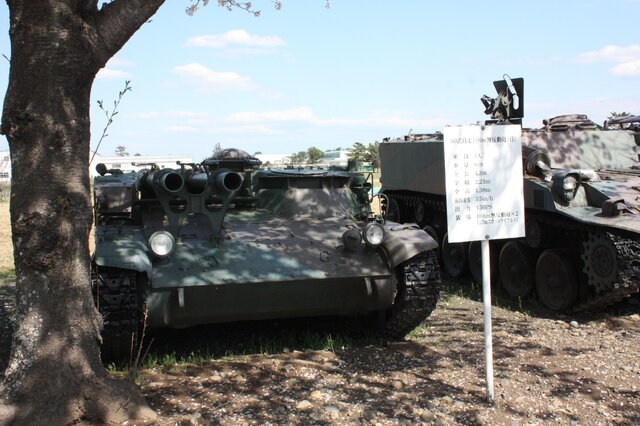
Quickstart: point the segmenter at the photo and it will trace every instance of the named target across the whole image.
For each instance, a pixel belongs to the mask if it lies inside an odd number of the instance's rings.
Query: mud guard
[[[147,245],[142,234],[138,235],[136,233],[129,238],[124,239],[111,239],[105,238],[96,245],[96,250],[92,259],[98,266],[132,270],[140,272],[145,272],[149,275],[152,269],[152,263],[148,253]],[[100,234],[98,238],[103,237]],[[97,230],[98,234],[101,231]]]
[[[414,224],[399,224],[392,222],[388,222],[385,226],[385,237],[381,247],[386,253],[392,268],[394,268],[407,260],[412,258],[420,253],[427,252],[438,248],[438,244],[431,236]]]

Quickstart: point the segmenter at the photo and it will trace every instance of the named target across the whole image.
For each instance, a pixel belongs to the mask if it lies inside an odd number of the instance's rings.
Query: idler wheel
[[[507,241],[500,252],[499,259],[499,269],[500,279],[503,287],[509,295],[515,298],[520,297],[526,297],[532,293],[534,286],[534,268],[532,255],[528,247],[519,241]]]
[[[449,243],[447,234],[446,233],[442,243],[441,252],[442,262],[445,270],[451,277],[458,278],[464,276],[467,270],[467,243]]]
[[[609,237],[603,233],[593,233],[589,235],[588,240],[583,243],[583,250],[581,256],[584,265],[583,270],[587,275],[589,286],[593,288],[597,294],[608,291],[612,287],[612,283],[616,281],[618,269],[617,266],[617,251],[615,246]]]
[[[568,310],[575,302],[578,294],[578,285],[577,278],[574,267],[570,260],[558,250],[548,249],[541,254],[536,265],[536,289],[540,302],[549,309],[556,311]]]

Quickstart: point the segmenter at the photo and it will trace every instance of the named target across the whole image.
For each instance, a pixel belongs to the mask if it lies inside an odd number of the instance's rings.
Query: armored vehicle
[[[583,310],[601,306],[640,292],[640,164],[638,155],[640,142],[640,117],[620,117],[598,126],[583,115],[567,115],[544,121],[542,129],[522,129],[523,186],[525,202],[526,238],[491,241],[493,282],[499,281],[509,295],[523,298],[535,291],[541,303],[553,310]],[[380,149],[382,191],[388,198],[387,214],[400,222],[416,222],[441,243],[441,265],[452,277],[462,277],[469,273],[477,281],[482,280],[479,242],[449,244],[447,237],[447,219],[445,197],[444,145],[442,133],[407,136],[381,144]],[[496,100],[485,96],[482,100],[492,118],[484,124],[520,123],[523,112],[523,79],[506,80],[493,83],[499,94]]]
[[[275,318],[330,315],[363,315],[387,338],[401,338],[428,316],[435,307],[439,292],[439,271],[435,254],[437,243],[426,233],[415,226],[384,221],[370,212],[369,195],[371,184],[363,174],[344,171],[298,170],[261,170],[259,160],[238,149],[226,149],[198,164],[178,164],[174,169],[148,164],[138,172],[124,173],[98,165],[99,176],[95,178],[95,250],[92,281],[96,304],[104,317],[102,353],[107,360],[129,354],[143,324],[150,328],[179,328],[202,324]]]

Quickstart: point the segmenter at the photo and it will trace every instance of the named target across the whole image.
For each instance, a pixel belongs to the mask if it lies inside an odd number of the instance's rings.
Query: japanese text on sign
[[[472,125],[470,126],[447,126],[444,131],[444,143],[447,205],[448,235],[449,242],[458,242],[488,239],[515,238],[524,236],[524,208],[522,184],[521,126],[512,125],[488,126]]]

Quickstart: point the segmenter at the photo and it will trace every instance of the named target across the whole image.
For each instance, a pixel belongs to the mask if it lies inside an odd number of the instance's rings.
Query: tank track
[[[625,299],[627,297],[640,292],[640,241],[627,238],[608,232],[607,231],[606,236],[613,245],[616,251],[617,274],[615,279],[606,285],[599,285],[593,296],[586,300],[580,302],[571,310],[576,311],[582,311],[609,304]],[[588,259],[585,255],[585,272],[587,272]]]
[[[436,256],[434,250],[416,256],[403,263],[396,268],[398,279],[398,291],[393,305],[390,309],[390,314],[385,322],[382,332],[383,336],[394,339],[402,339],[432,313],[436,306],[440,291],[440,274]]]
[[[101,353],[103,362],[107,362],[127,360],[131,362],[138,347],[140,333],[143,327],[144,315],[144,309],[138,286],[138,275],[136,271],[121,269],[92,266],[92,289],[96,305],[103,318]]]
[[[587,292],[580,292],[578,302],[571,308],[571,312],[585,311],[614,303],[640,292],[640,237],[631,238],[611,232],[606,232],[571,220],[567,218],[554,216],[547,214],[527,211],[527,215],[534,216],[541,224],[553,228],[555,236],[582,241],[576,248],[580,253],[579,259],[581,262],[577,272],[585,273],[587,279]],[[604,234],[615,248],[616,254],[617,274],[615,279],[605,282],[595,279],[589,271],[593,261],[585,257],[585,243],[594,234]],[[433,197],[412,193],[390,193],[390,197],[396,200],[402,212],[403,206],[411,209],[420,202],[424,203],[432,212],[438,213],[445,210],[445,202],[439,197]],[[401,216],[412,215],[412,211],[401,213]]]

